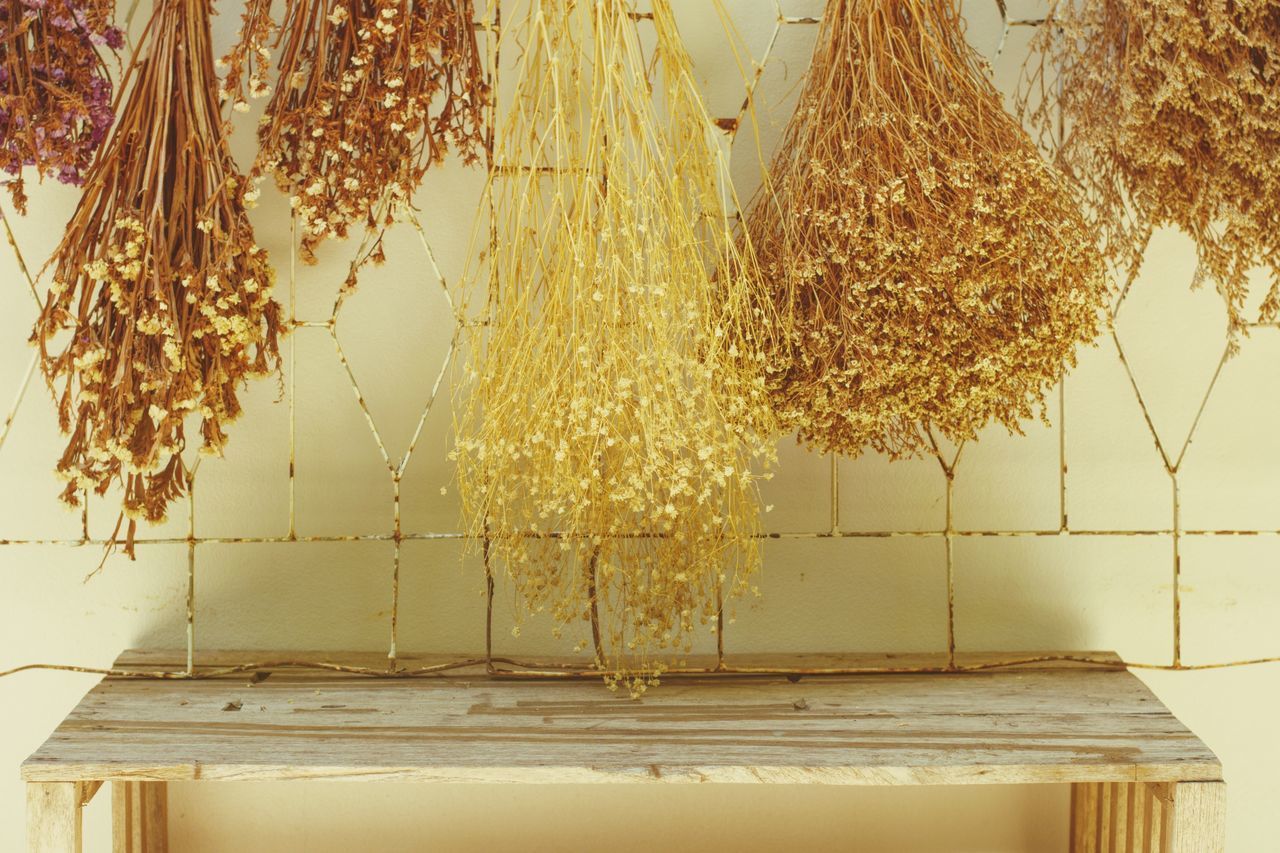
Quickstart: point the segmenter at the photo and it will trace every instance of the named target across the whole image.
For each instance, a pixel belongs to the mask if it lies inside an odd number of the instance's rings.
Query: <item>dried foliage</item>
[[[949,0],[831,0],[826,7],[812,65],[794,116],[785,130],[766,183],[748,216],[747,227],[788,333],[770,356],[772,398],[779,415],[809,444],[854,455],[869,446],[896,457],[919,453],[939,434],[953,441],[971,439],[992,420],[1013,430],[1043,407],[1045,393],[1074,359],[1075,346],[1094,339],[1107,286],[1102,261],[1065,180],[1043,163],[1030,139],[1004,110],[979,58],[964,41],[957,4]]]
[[[125,76],[126,95],[116,127],[89,171],[85,192],[51,261],[52,283],[34,334],[41,348],[43,372],[57,399],[61,429],[71,437],[56,470],[68,482],[62,499],[75,506],[83,489],[104,494],[113,482],[121,484],[130,542],[137,519],[163,520],[168,504],[185,489],[185,421],[198,418],[203,452],[219,455],[226,440],[225,427],[240,414],[237,389],[247,378],[267,374],[278,360],[279,305],[270,297],[275,275],[263,250],[255,244],[242,199],[244,184],[229,153],[225,127],[219,115],[209,27],[210,0],[159,0],[148,25],[147,38]]]
[[[269,17],[270,0],[248,0],[239,45],[225,60],[227,72],[223,93],[238,111],[250,108],[246,97],[271,97],[259,131],[260,153],[253,177],[269,171],[288,195],[299,220],[302,258],[313,262],[315,249],[325,238],[346,237],[350,226],[363,221],[370,230],[391,222],[397,209],[407,205],[428,168],[442,160],[452,144],[465,163],[476,163],[484,143],[484,119],[489,93],[473,23],[474,0],[288,0],[279,34],[278,85],[273,91],[268,82],[270,55],[268,44],[276,30]]]
[[[1021,105],[1057,162],[1086,191],[1089,213],[1104,237],[1109,257],[1124,268],[1136,269],[1152,227],[1179,226],[1196,240],[1203,274],[1212,279],[1226,300],[1232,329],[1247,321],[1250,268],[1265,267],[1271,284],[1261,303],[1260,321],[1273,322],[1280,313],[1280,0],[1057,0],[1035,39],[1024,82]]]
[[[662,668],[661,654],[688,652],[696,635],[715,631],[721,597],[746,592],[758,563],[758,482],[771,464],[770,419],[754,328],[769,328],[768,319],[749,317],[758,284],[749,254],[739,254],[726,210],[732,199],[719,141],[702,104],[667,0],[653,3],[657,40],[653,89],[628,0],[531,0],[527,16],[507,32],[524,49],[517,63],[513,105],[499,127],[492,197],[496,214],[485,333],[468,365],[456,451],[464,506],[471,532],[488,540],[487,555],[515,586],[518,613],[549,613],[557,636],[566,628],[585,644],[589,622],[597,666],[624,673],[625,687],[639,693]],[[736,270],[729,281],[714,281],[716,269]]]
[[[112,84],[99,49],[119,49],[123,40],[121,31],[112,24],[115,0],[0,0],[0,168],[14,178],[6,182],[17,210],[25,213],[26,201],[22,167],[34,166],[40,179],[51,175],[63,183],[81,185],[94,152],[107,134],[112,120]]]

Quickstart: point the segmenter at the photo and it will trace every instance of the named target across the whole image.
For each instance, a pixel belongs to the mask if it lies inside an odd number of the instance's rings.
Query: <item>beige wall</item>
[[[610,787],[603,789],[232,784],[173,786],[171,828],[178,850],[309,850],[451,848],[554,850],[578,845],[702,849],[1043,850],[1065,848],[1066,790],[1057,787],[906,790]],[[1225,366],[1185,456],[1179,481],[1184,530],[1270,529],[1272,534],[1247,537],[1191,535],[1182,538],[1184,657],[1190,664],[1280,654],[1275,615],[1280,595],[1280,328],[1258,330]],[[956,544],[957,638],[965,649],[1115,649],[1130,660],[1163,663],[1171,660],[1172,536],[967,537]],[[944,551],[940,538],[769,541],[761,605],[743,609],[727,638],[729,650],[937,650],[945,645]],[[99,576],[83,582],[101,555],[95,546],[0,544],[0,668],[38,661],[104,666],[129,646],[180,646],[184,641],[185,547],[141,544],[137,563],[114,557]],[[198,550],[197,627],[201,647],[386,648],[392,547],[383,541],[350,543],[201,545]],[[1108,338],[1083,356],[1065,387],[1066,512],[1075,531],[1170,530],[1171,485],[1113,345]],[[451,318],[411,228],[392,233],[389,265],[366,279],[340,316],[337,332],[385,447],[398,460],[409,444],[447,346]],[[386,534],[392,519],[390,478],[326,330],[307,328],[292,337],[296,361],[296,525],[300,535]],[[1190,291],[1194,253],[1178,234],[1160,234],[1116,325],[1157,432],[1166,446],[1181,447],[1222,353],[1224,312],[1212,290]],[[1271,718],[1280,694],[1280,666],[1209,672],[1142,674],[1165,702],[1222,756],[1230,788],[1229,839],[1236,852],[1272,848],[1280,751]],[[289,410],[271,381],[252,386],[225,460],[205,462],[198,478],[197,535],[281,537],[288,529]],[[965,451],[955,488],[955,524],[969,530],[1057,529],[1061,508],[1058,475],[1061,414],[1054,405],[1052,429],[1032,424],[1020,439],[993,432]],[[470,651],[483,645],[479,575],[448,541],[408,543],[404,555],[400,644],[414,650]],[[33,382],[0,453],[0,540],[75,539],[81,519],[58,508],[51,466],[60,446],[47,393]],[[944,482],[933,460],[889,465],[874,456],[839,463],[839,523],[843,530],[935,530],[943,525]],[[0,850],[21,850],[23,795],[16,768],[94,681],[79,675],[31,673],[0,680]],[[446,387],[407,470],[402,510],[408,531],[452,531],[458,524],[445,451],[450,417]],[[451,165],[430,176],[418,198],[430,242],[451,285],[461,269],[482,176]],[[768,488],[773,530],[820,532],[831,524],[830,463],[784,441],[782,474]],[[26,372],[34,304],[6,248],[0,248],[0,415]],[[709,2],[676,3],[714,111],[732,111],[742,90]],[[782,32],[761,87],[760,123],[766,149],[786,114],[811,46],[812,27],[792,26]],[[34,192],[30,216],[13,224],[30,262],[44,260],[74,205],[75,192],[48,185]],[[351,248],[332,245],[318,267],[298,270],[297,314],[302,319],[327,318]],[[254,216],[259,236],[287,280],[289,228],[285,203],[266,192]],[[728,1],[746,47],[759,57],[772,29],[772,0]],[[1000,38],[994,2],[969,0],[970,39],[990,56]],[[994,67],[1006,91],[1012,86],[1026,41],[1017,31]],[[748,191],[759,168],[746,131],[734,157],[737,180]],[[107,849],[106,797],[88,812],[87,849]],[[88,514],[91,535],[110,532],[112,509],[95,503]],[[556,647],[531,625],[517,647],[531,653]],[[228,2],[216,26],[224,45],[238,15]],[[789,14],[815,11],[819,0],[783,0]],[[150,536],[185,536],[183,517]],[[240,132],[236,151],[250,157],[251,133]],[[508,631],[498,630],[499,647],[517,649]],[[1014,4],[1015,16],[1036,11],[1035,3]]]

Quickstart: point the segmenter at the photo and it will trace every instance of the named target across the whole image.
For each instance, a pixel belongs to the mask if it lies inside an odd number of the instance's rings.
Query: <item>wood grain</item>
[[[168,849],[167,784],[162,782],[112,782],[112,813],[113,853],[165,853]]]
[[[1171,848],[1172,853],[1222,853],[1225,849],[1226,788],[1223,782],[1208,782],[1186,783],[1172,784],[1173,813],[1172,817]]]
[[[611,694],[597,681],[506,681],[475,677],[388,680],[296,668],[202,680],[106,679],[97,685],[22,768],[31,781],[235,779],[325,779],[520,782],[685,781],[868,784],[1185,781],[1221,779],[1220,762],[1133,675],[1121,670],[1057,666],[945,675],[875,675],[790,678],[772,676],[672,678],[637,701]],[[119,665],[153,665],[168,659],[163,653],[128,653]],[[297,653],[240,651],[232,659],[296,659]],[[360,656],[328,653],[325,659],[360,661]]]
[[[72,782],[32,783],[27,785],[27,844],[29,853],[82,853],[81,795],[85,789]]]
[[[1072,789],[1072,812],[1069,850],[1073,853],[1220,853],[1224,849],[1225,809],[1225,784],[1220,781],[1191,782],[1076,783]]]

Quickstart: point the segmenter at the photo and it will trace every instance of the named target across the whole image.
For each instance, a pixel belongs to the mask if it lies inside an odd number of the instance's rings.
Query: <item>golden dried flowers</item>
[[[771,422],[750,306],[761,301],[755,267],[734,241],[726,203],[731,195],[717,133],[704,110],[667,0],[653,2],[658,81],[647,80],[648,65],[628,0],[540,0],[507,33],[520,46],[513,104],[497,128],[495,172],[490,184],[496,227],[488,272],[488,311],[468,364],[455,452],[468,529],[486,542],[488,559],[513,582],[520,613],[549,613],[556,634],[577,631],[613,684],[638,692],[663,668],[662,653],[682,653],[716,629],[721,599],[748,591],[758,562],[758,484],[772,460]]]
[[[868,446],[896,457],[922,452],[941,435],[955,442],[973,438],[990,421],[1017,432],[1020,422],[1043,410],[1044,395],[1074,358],[1074,348],[1095,338],[1107,286],[1103,264],[1067,182],[1041,160],[1032,141],[1006,112],[976,53],[965,43],[957,4],[951,0],[831,0],[826,7],[811,69],[766,181],[746,221],[785,331],[770,355],[770,386],[777,413],[807,444],[855,455]]]
[[[1213,281],[1225,299],[1233,332],[1252,320],[1272,322],[1280,315],[1280,2],[1276,0],[1209,0],[1057,0],[1035,38],[1022,93],[1022,104],[1057,164],[1085,190],[1090,217],[1104,237],[1108,256],[1124,269],[1135,270],[1152,228],[1173,224],[1191,235],[1198,247],[1202,275]],[[1256,315],[1246,316],[1250,301],[1249,273],[1259,266],[1267,271],[1270,283]]]
[[[277,364],[280,309],[271,296],[274,273],[263,250],[257,245],[241,199],[243,183],[228,150],[225,127],[218,110],[209,27],[210,0],[158,0],[147,29],[147,40],[126,73],[120,119],[92,165],[82,198],[51,261],[52,282],[34,333],[41,351],[43,372],[57,401],[61,429],[70,439],[56,470],[67,483],[62,499],[75,506],[86,489],[104,495],[114,482],[122,486],[129,545],[138,519],[157,522],[186,485],[187,470],[182,457],[189,421],[199,422],[203,452],[219,455],[226,440],[225,427],[239,415],[238,388],[247,378],[267,374]]]
[[[274,30],[268,0],[248,0],[238,48],[224,60],[228,70],[223,91],[237,110],[248,110],[247,97],[270,97],[259,131],[260,152],[253,176],[270,171],[280,188],[288,194],[299,225],[302,258],[314,261],[314,249],[325,239],[346,236],[351,225],[363,222],[370,230],[391,222],[399,209],[408,204],[428,168],[441,161],[452,145],[467,164],[476,162],[484,144],[484,120],[489,94],[473,24],[473,0],[288,0],[279,34],[278,80],[273,89],[268,82],[270,54],[267,45]]]
[[[40,178],[51,175],[63,183],[80,185],[94,153],[106,135],[112,120],[112,83],[100,52],[101,48],[116,49],[122,45],[122,32],[113,25],[114,0],[0,0],[0,169],[14,177],[5,181],[18,211],[25,212],[26,200],[22,169],[32,165]]]

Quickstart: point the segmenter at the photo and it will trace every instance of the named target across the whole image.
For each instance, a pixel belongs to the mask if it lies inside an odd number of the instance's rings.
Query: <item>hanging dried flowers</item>
[[[1271,273],[1258,320],[1271,322],[1280,314],[1280,1],[1102,0],[1057,0],[1035,38],[1022,90],[1022,106],[1056,161],[1085,191],[1088,211],[1103,235],[1109,258],[1126,269],[1136,269],[1152,227],[1175,225],[1191,235],[1198,245],[1202,273],[1214,282],[1226,300],[1232,330],[1240,330],[1250,296],[1248,273],[1259,266]]]
[[[392,222],[396,210],[408,204],[428,168],[442,160],[452,144],[467,164],[476,162],[484,143],[484,116],[489,94],[473,24],[473,0],[288,0],[280,33],[278,84],[274,92],[268,84],[269,42],[273,29],[267,0],[248,0],[239,47],[226,58],[227,76],[223,92],[237,110],[248,110],[247,97],[271,97],[259,131],[260,153],[254,173],[271,172],[282,190],[289,194],[299,222],[302,258],[313,261],[315,247],[326,238],[345,237],[351,224],[363,222],[370,230]]]
[[[80,185],[94,153],[108,131],[112,120],[111,81],[99,50],[103,47],[115,50],[123,44],[122,32],[112,24],[115,0],[0,0],[0,168],[12,178],[6,182],[16,208],[25,214],[26,200],[22,168],[33,165],[39,177],[52,176],[64,183]]]
[[[725,208],[730,195],[718,140],[700,99],[667,0],[653,2],[663,114],[658,111],[628,0],[541,0],[511,32],[522,47],[512,108],[499,128],[492,192],[496,220],[485,335],[471,356],[456,449],[464,506],[472,532],[488,540],[488,556],[512,580],[520,607],[552,616],[556,632],[591,630],[597,666],[624,673],[627,688],[638,693],[662,667],[658,653],[688,651],[696,632],[714,631],[721,597],[746,592],[759,561],[757,483],[772,456],[767,398],[747,312],[757,283],[749,255],[739,255]],[[717,268],[732,278],[713,281]]]
[[[124,77],[126,94],[116,127],[89,171],[84,195],[52,260],[52,283],[34,334],[41,349],[43,372],[57,400],[61,429],[71,437],[56,470],[68,482],[62,499],[75,506],[83,489],[103,494],[114,481],[121,484],[131,543],[137,519],[163,520],[168,505],[186,486],[183,458],[186,419],[199,418],[203,453],[219,454],[226,440],[225,427],[240,414],[237,387],[249,377],[266,375],[278,361],[279,305],[270,298],[274,274],[264,251],[255,244],[242,199],[245,187],[230,155],[216,97],[209,24],[210,0],[160,0],[154,9],[144,44]]]
[[[1012,430],[1043,407],[1044,395],[1074,358],[1074,347],[1095,338],[1107,285],[1102,262],[1066,182],[1041,161],[1032,142],[1007,113],[964,36],[954,0],[831,0],[826,7],[812,64],[794,116],[785,131],[766,183],[748,216],[747,227],[788,332],[770,358],[775,409],[803,440],[820,448],[854,454],[869,446],[896,457],[921,452],[940,434],[955,442],[972,438],[992,420]]]

